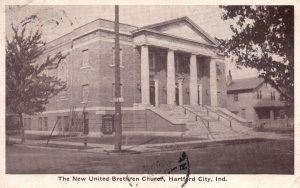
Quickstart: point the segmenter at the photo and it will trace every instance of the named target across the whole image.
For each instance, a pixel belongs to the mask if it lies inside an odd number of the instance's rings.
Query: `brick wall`
[[[114,66],[112,66],[113,58],[114,37],[113,33],[102,31],[94,32],[74,40],[72,45],[67,44],[49,52],[49,54],[54,54],[60,51],[69,51],[69,55],[66,57],[68,73],[68,82],[67,80],[68,90],[66,93],[66,97],[62,99],[60,96],[56,96],[50,100],[49,104],[46,106],[47,110],[69,109],[72,107],[82,107],[87,104],[82,103],[82,86],[88,84],[89,88],[89,99],[86,107],[91,107],[100,106],[111,107],[115,104],[111,102],[112,98],[112,85],[114,82]],[[124,103],[121,105],[129,107],[133,105],[133,103],[140,103],[141,99],[141,93],[137,88],[137,84],[140,83],[140,51],[130,42],[133,39],[127,36],[122,36],[120,39],[122,54],[123,67],[121,67],[121,83],[122,81]],[[88,49],[89,62],[88,60],[88,67],[82,67],[82,63],[83,57],[81,52]],[[55,73],[56,69],[51,72]],[[105,35],[105,39],[101,38]]]

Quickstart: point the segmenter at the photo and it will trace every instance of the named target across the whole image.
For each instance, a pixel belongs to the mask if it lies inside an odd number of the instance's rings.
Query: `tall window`
[[[89,51],[90,50],[86,49],[82,51],[82,67],[89,67]]]
[[[257,92],[257,99],[262,99],[262,92],[263,91],[259,90]]]
[[[236,92],[233,97],[234,101],[239,101],[238,94]]]
[[[123,51],[124,50],[120,49],[120,67],[121,67],[125,66],[123,64]],[[109,65],[114,66],[115,66],[115,50],[113,47],[112,52],[112,63]]]
[[[149,69],[155,71],[155,62],[156,64],[155,60],[156,61],[155,57],[155,53],[151,52],[153,53],[149,53]]]
[[[271,91],[271,100],[275,100],[275,91]]]
[[[89,98],[89,85],[87,84],[83,85],[82,86],[82,102],[88,102]]]

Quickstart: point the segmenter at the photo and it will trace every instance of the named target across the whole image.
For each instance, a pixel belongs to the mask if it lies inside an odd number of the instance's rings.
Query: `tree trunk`
[[[21,143],[25,143],[25,132],[23,124],[22,113],[19,113],[20,125],[21,140]]]

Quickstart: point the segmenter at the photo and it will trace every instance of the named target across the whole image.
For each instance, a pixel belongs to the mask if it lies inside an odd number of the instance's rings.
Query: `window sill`
[[[112,64],[108,65],[111,67],[115,67],[116,66]],[[124,68],[124,65],[120,65],[120,68]]]

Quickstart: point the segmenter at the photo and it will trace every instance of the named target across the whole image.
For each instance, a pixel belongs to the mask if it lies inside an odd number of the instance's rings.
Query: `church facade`
[[[148,124],[154,119],[158,120],[153,124],[163,124],[164,119],[146,110],[150,108],[157,108],[161,105],[202,105],[226,107],[226,81],[224,57],[217,54],[217,42],[188,17],[179,18],[142,27],[138,27],[120,23],[120,42],[121,98],[124,116],[123,123],[128,125],[135,124]],[[33,116],[25,116],[24,120],[27,130],[51,131],[54,124],[58,124],[56,129],[68,131],[72,117],[71,111],[87,111],[91,131],[96,132],[100,130],[103,115],[114,113],[114,34],[114,21],[98,19],[75,29],[69,33],[46,44],[46,51],[39,60],[41,61],[50,55],[60,52],[66,55],[57,69],[49,69],[45,74],[54,75],[67,83],[67,89],[51,99],[44,112]]]

